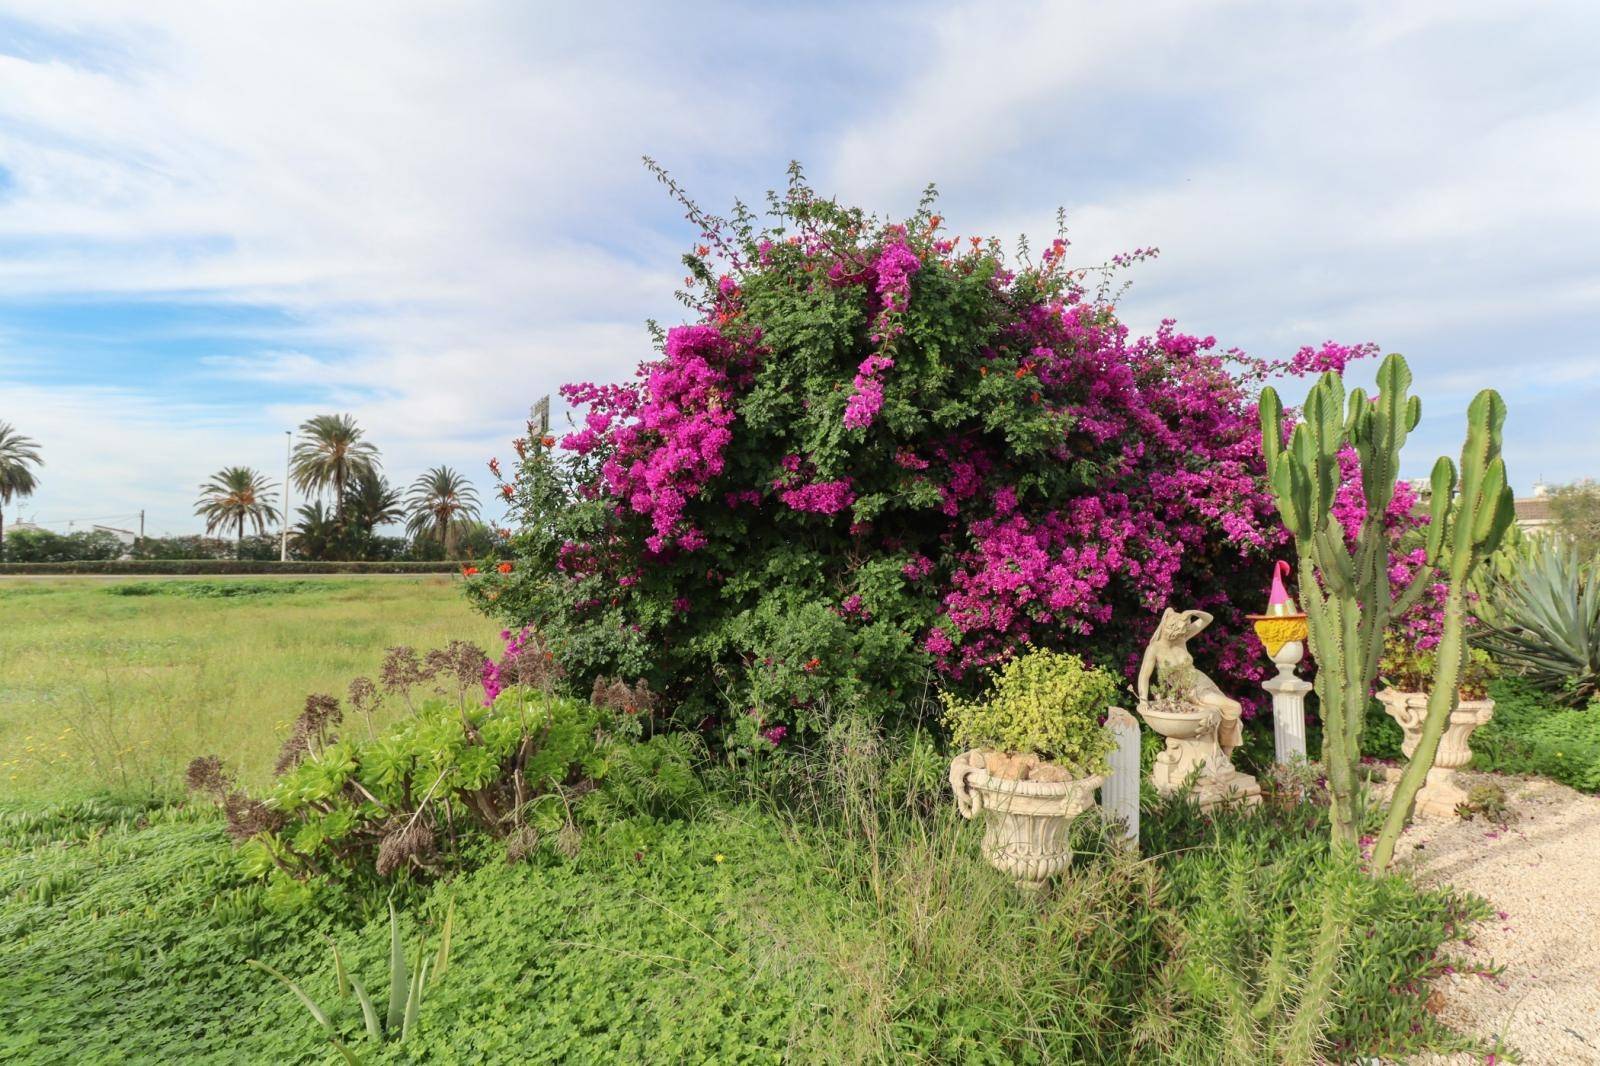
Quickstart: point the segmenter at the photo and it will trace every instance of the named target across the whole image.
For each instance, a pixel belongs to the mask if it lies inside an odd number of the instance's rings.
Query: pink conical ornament
[[[1278,616],[1293,615],[1298,613],[1294,602],[1287,592],[1283,580],[1291,571],[1290,565],[1281,559],[1275,562],[1267,612],[1268,616]]]

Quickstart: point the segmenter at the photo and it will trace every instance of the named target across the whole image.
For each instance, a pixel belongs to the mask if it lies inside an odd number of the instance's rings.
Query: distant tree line
[[[299,428],[290,463],[290,481],[306,502],[296,508],[288,539],[289,557],[304,561],[431,561],[481,557],[495,549],[499,535],[480,519],[477,491],[463,475],[446,465],[435,466],[419,476],[404,490],[391,485],[381,470],[380,454],[350,414],[329,414],[310,417]],[[249,466],[226,466],[201,485],[194,513],[205,520],[205,536],[144,537],[130,543],[105,530],[64,533],[35,529],[20,530],[7,537],[0,510],[0,562],[74,562],[118,559],[222,559],[267,560],[279,557],[280,486]],[[37,469],[43,465],[37,443],[0,420],[0,508],[37,491]],[[402,525],[405,535],[384,535],[380,528]]]

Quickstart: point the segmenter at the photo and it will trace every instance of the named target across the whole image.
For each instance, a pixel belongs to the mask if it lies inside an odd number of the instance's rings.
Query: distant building
[[[1542,482],[1534,482],[1531,496],[1515,500],[1515,519],[1519,528],[1525,533],[1539,533],[1547,531],[1553,519],[1548,487]]]
[[[1530,496],[1514,499],[1515,521],[1519,528],[1525,533],[1537,533],[1547,531],[1553,520],[1549,488],[1544,482],[1534,482]],[[1428,504],[1431,499],[1431,481],[1427,478],[1410,478],[1405,481],[1416,496],[1420,504]]]

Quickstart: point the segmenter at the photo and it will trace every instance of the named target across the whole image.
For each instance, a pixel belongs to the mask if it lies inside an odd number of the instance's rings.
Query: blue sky
[[[41,442],[47,462],[39,494],[7,513],[55,525],[147,513],[151,531],[191,532],[194,488],[219,466],[243,462],[281,477],[284,429],[319,411],[350,411],[367,427],[397,483],[444,461],[487,481],[485,460],[508,456],[529,402],[572,379],[619,379],[650,350],[644,319],[676,320],[677,256],[696,236],[638,159],[656,156],[709,208],[759,198],[799,158],[819,189],[887,213],[908,211],[929,180],[942,188],[942,212],[957,233],[1048,236],[1063,205],[1082,261],[1153,244],[1163,256],[1135,270],[1122,310],[1139,327],[1172,315],[1186,328],[1268,356],[1327,339],[1376,341],[1411,358],[1425,406],[1405,472],[1424,474],[1437,454],[1458,449],[1466,399],[1488,384],[1508,397],[1507,458],[1517,487],[1600,474],[1600,59],[1600,6],[1592,3],[903,3],[869,4],[188,3],[0,0],[0,417]]]

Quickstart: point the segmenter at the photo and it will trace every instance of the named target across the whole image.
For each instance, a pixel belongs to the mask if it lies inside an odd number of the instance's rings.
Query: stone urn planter
[[[985,830],[981,851],[993,866],[1016,879],[1024,889],[1036,889],[1071,865],[1068,825],[1074,817],[1096,804],[1095,791],[1105,779],[1100,775],[1067,779],[1064,770],[1030,757],[972,750],[954,758],[949,779],[961,814],[968,819],[983,817]],[[1024,772],[1028,780],[991,773],[990,766],[1004,773]]]
[[[1251,806],[1260,803],[1261,789],[1255,778],[1236,770],[1217,739],[1222,716],[1217,708],[1157,701],[1143,701],[1138,706],[1139,715],[1154,731],[1165,739],[1165,750],[1156,757],[1151,773],[1151,784],[1164,796],[1192,787],[1195,799],[1204,810],[1229,800]]]
[[[1467,793],[1455,782],[1455,772],[1470,761],[1472,754],[1469,744],[1470,735],[1475,729],[1491,720],[1495,705],[1493,699],[1459,700],[1441,739],[1434,764],[1416,798],[1414,812],[1417,817],[1442,818],[1453,817],[1459,804],[1466,801]],[[1399,724],[1404,732],[1402,752],[1409,759],[1413,755],[1420,740],[1429,697],[1427,693],[1403,692],[1390,688],[1376,694],[1387,714]]]

